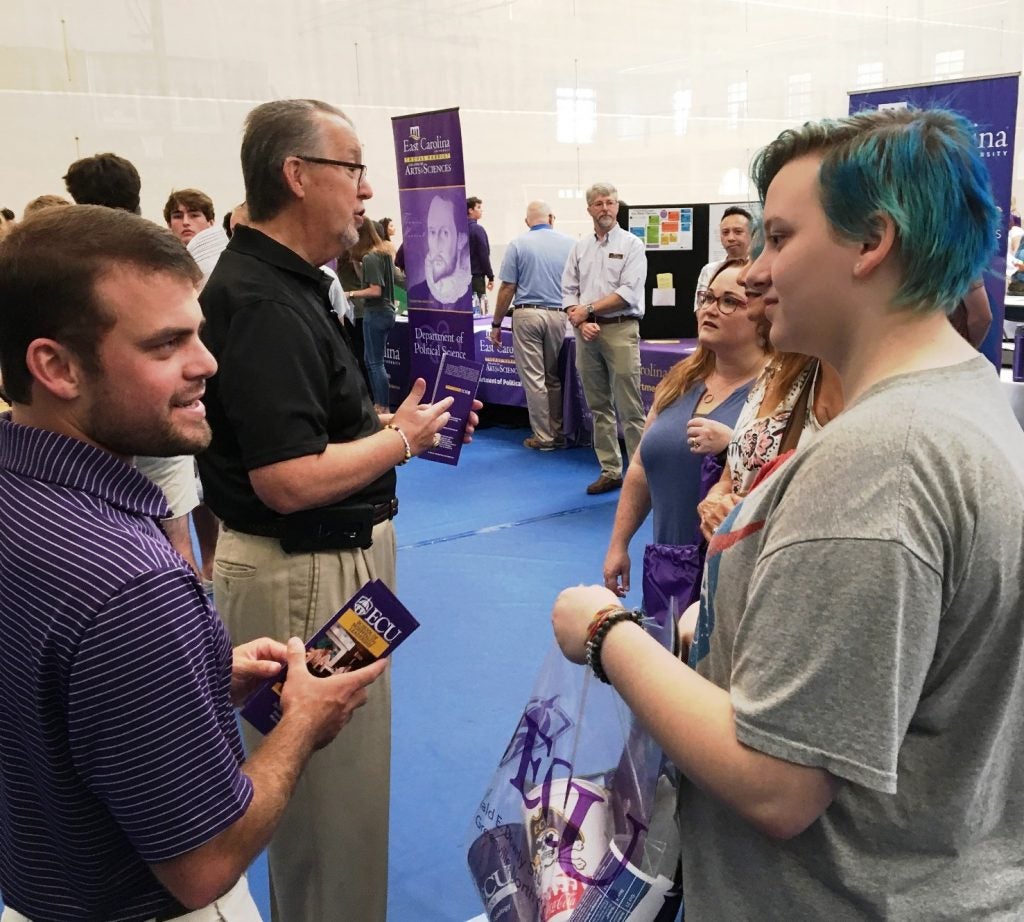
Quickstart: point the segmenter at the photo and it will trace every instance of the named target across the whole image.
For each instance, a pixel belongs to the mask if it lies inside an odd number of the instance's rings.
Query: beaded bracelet
[[[603,607],[594,615],[588,628],[586,640],[590,641],[603,623],[607,616],[611,613],[624,610],[620,603],[613,603]]]
[[[411,459],[412,455],[411,446],[406,436],[398,426],[388,422],[384,428],[392,430],[399,434],[404,445],[404,457],[398,464],[398,466],[404,465]]]
[[[605,672],[601,663],[601,650],[604,641],[613,626],[621,622],[629,621],[642,626],[642,614],[639,610],[613,609],[603,616],[593,633],[586,642],[586,662],[593,672],[597,679],[606,684],[610,684],[610,680]]]

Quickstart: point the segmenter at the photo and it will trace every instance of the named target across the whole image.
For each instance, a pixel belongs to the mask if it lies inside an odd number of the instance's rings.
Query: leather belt
[[[514,306],[513,310],[517,310],[527,308],[551,311],[564,311],[565,309],[560,306],[553,306],[534,304],[520,304]]]
[[[601,325],[614,324],[618,324],[630,321],[634,321],[639,322],[639,317],[631,315],[622,315],[611,317],[604,317],[597,315],[594,320]]]
[[[257,536],[279,539],[289,536],[291,529],[288,522],[265,522],[240,525],[225,523],[226,527],[230,530]],[[372,506],[370,521],[375,526],[395,517],[398,511],[399,502],[397,497],[387,502]]]
[[[374,525],[380,524],[397,516],[399,502],[396,496],[386,503],[379,504],[374,507],[372,521]]]

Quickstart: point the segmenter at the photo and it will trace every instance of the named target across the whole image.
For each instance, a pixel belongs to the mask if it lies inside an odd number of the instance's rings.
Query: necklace
[[[745,374],[741,376],[733,381],[723,381],[721,393],[726,394],[732,393],[739,386],[745,383],[758,373],[756,371],[752,374]],[[709,387],[707,378],[703,381],[705,388],[705,393],[698,402],[698,406],[704,406],[709,405],[715,401],[716,396]]]

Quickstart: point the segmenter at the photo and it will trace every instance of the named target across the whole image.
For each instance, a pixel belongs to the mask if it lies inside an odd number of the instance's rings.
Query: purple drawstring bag
[[[667,627],[670,610],[679,616],[694,602],[699,599],[702,574],[707,545],[698,529],[694,543],[685,545],[650,544],[645,547],[642,574],[643,607],[646,615],[662,627]],[[698,498],[703,499],[711,488],[720,480],[724,465],[718,456],[708,456],[703,460]]]

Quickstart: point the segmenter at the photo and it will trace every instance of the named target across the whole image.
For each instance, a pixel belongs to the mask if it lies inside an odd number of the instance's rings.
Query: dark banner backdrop
[[[976,138],[981,155],[988,168],[995,200],[1003,215],[996,248],[985,283],[993,314],[992,326],[980,350],[1000,368],[1004,310],[1007,236],[1010,222],[1010,204],[1019,80],[1019,73],[983,78],[877,90],[850,94],[849,110],[851,114],[866,109],[876,109],[882,106],[912,106],[918,108],[942,107],[959,111],[974,124]]]

